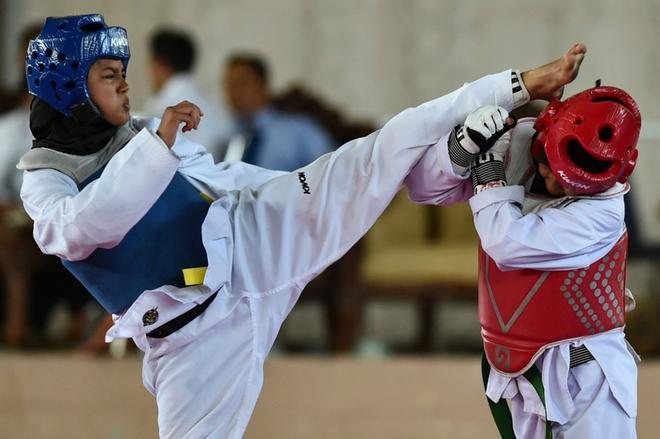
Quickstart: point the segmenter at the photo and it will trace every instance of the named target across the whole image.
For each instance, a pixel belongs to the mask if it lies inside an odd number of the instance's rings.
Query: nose
[[[127,93],[129,89],[129,86],[126,80],[124,79],[123,79],[120,85],[119,89],[119,93]]]

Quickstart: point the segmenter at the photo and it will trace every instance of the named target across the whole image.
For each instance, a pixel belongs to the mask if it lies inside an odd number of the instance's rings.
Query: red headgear
[[[597,86],[577,94],[564,101],[553,100],[539,116],[534,126],[537,134],[532,146],[532,155],[537,158],[544,152],[553,173],[564,188],[570,189],[577,194],[591,194],[607,190],[617,182],[625,183],[635,167],[638,154],[636,146],[641,126],[641,115],[633,98],[620,88],[605,86]]]

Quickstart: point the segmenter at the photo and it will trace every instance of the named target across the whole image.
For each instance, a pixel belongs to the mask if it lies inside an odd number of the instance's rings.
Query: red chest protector
[[[628,238],[625,232],[608,254],[588,267],[576,270],[547,272],[529,269],[501,271],[481,247],[479,257],[479,315],[486,356],[491,366],[498,371],[509,376],[516,376],[525,372],[545,349],[562,342],[603,332],[625,325],[625,280]]]

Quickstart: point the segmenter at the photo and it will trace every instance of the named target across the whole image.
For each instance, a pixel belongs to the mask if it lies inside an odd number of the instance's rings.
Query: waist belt
[[[577,347],[569,346],[570,360],[570,368],[576,367],[595,359],[593,356],[584,344]]]
[[[218,293],[216,292],[202,303],[157,328],[146,334],[148,337],[155,338],[165,338],[183,327],[200,315],[211,303],[214,300]]]

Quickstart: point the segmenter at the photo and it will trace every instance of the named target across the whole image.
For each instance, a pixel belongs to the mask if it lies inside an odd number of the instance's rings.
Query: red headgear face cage
[[[577,94],[562,102],[554,99],[539,116],[534,126],[538,133],[532,145],[532,154],[535,158],[544,152],[554,175],[565,189],[570,189],[577,194],[591,194],[601,192],[610,188],[617,182],[625,183],[635,167],[638,152],[636,147],[641,127],[641,116],[635,101],[624,91],[616,87],[598,86]]]

